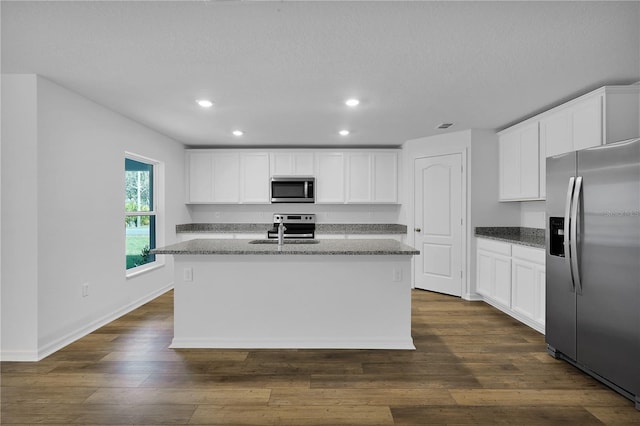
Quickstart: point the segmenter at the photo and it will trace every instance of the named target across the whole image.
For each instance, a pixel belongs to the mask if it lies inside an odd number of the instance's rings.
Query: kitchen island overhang
[[[316,244],[286,244],[279,248],[276,244],[250,244],[250,240],[228,240],[202,239],[188,241],[155,250],[155,254],[171,254],[175,256],[174,332],[171,348],[369,349],[415,349],[411,335],[411,257],[420,252],[395,240],[321,240]]]

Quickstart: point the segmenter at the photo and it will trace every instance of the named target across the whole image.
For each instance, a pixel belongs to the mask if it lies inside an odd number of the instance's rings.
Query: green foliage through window
[[[154,194],[153,177],[154,165],[129,158],[125,158],[125,224],[126,246],[126,268],[129,269],[155,261],[155,256],[149,252],[155,247],[156,238],[154,202],[153,196]]]

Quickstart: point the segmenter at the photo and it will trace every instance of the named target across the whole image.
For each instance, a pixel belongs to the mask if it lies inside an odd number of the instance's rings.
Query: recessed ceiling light
[[[352,98],[347,100],[346,99],[345,103],[347,106],[354,107],[358,105],[359,105],[360,101],[358,99]]]
[[[437,126],[437,129],[447,129],[453,125],[455,123],[442,123]]]
[[[341,136],[346,136],[350,134],[350,131],[348,130],[340,130],[339,133]]]
[[[244,134],[243,131],[239,130],[235,130],[231,133],[235,136],[242,136]]]
[[[199,100],[197,100],[195,101],[199,104],[198,105],[204,108],[209,108],[213,106],[213,102],[209,100],[203,99]]]

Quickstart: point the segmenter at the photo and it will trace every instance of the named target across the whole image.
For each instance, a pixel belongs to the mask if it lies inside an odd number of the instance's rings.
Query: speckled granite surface
[[[518,227],[475,227],[475,236],[485,238],[512,243],[543,249],[545,248],[545,229]]]
[[[266,234],[267,230],[273,227],[273,223],[191,223],[187,224],[180,224],[176,225],[176,233],[204,233],[208,232],[215,233],[264,233]]]
[[[176,233],[204,233],[208,232],[215,233],[265,233],[273,227],[272,223],[257,224],[251,223],[193,223],[189,224],[182,224],[176,225]],[[316,234],[407,234],[407,226],[399,224],[316,224]]]
[[[152,250],[156,254],[191,255],[417,255],[419,251],[407,245],[391,239],[339,239],[317,240],[318,244],[305,244],[285,243],[281,248],[276,244],[250,244],[250,239],[195,239]]]
[[[316,233],[319,234],[407,234],[407,226],[399,224],[316,224]]]

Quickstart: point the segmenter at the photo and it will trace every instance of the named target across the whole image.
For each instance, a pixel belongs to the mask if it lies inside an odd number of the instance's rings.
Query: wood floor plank
[[[99,389],[86,399],[86,403],[99,404],[133,404],[137,405],[166,404],[184,404],[188,405],[199,404],[222,405],[226,406],[268,404],[272,390],[266,389],[235,389],[231,388],[217,389],[193,389],[186,391],[182,389],[150,389],[112,388],[110,389]]]
[[[474,406],[466,407],[454,406],[456,407],[447,406],[443,407],[412,407],[392,408],[395,425],[506,425],[547,426],[570,425],[579,425],[583,426],[596,425],[602,426],[603,423],[582,407],[503,407],[499,406],[481,407]]]
[[[78,373],[58,374],[52,373],[44,375],[32,375],[8,373],[2,375],[2,386],[26,387],[39,386],[56,386],[61,387],[70,385],[77,386],[100,387],[136,387],[142,384],[148,378],[149,374],[128,374]]]
[[[305,388],[309,388],[310,382],[309,376],[305,375],[263,375],[257,376],[252,374],[228,375],[204,374],[174,374],[170,375],[162,374],[151,374],[148,379],[141,384],[141,387],[151,388],[162,387],[166,387],[184,389],[197,389],[213,387],[242,388],[252,387],[259,388],[300,387]]]
[[[85,401],[98,390],[98,388],[88,387],[62,386],[2,386],[0,393],[0,399],[3,404],[38,403],[39,404],[57,404],[61,403],[72,404],[78,404]],[[2,414],[0,411],[0,420]]]
[[[485,389],[460,390],[453,389],[449,391],[459,405],[481,406],[485,405],[496,406],[551,405],[568,407],[573,406],[628,406],[629,400],[607,389],[592,390],[588,389],[584,390],[566,389],[559,390],[555,389]]]
[[[440,389],[315,389],[289,389],[283,388],[273,390],[270,398],[269,405],[295,406],[318,405],[336,405],[369,406],[373,405],[394,406],[414,405],[418,406],[435,405],[439,406],[456,405],[455,401],[448,391]]]
[[[596,407],[586,406],[585,409],[601,421],[602,423],[610,425],[624,425],[629,426],[636,425],[640,425],[640,415],[628,410],[623,407],[615,406],[611,407],[597,406]]]
[[[470,302],[439,294],[416,290],[412,292],[412,331],[417,350],[239,350],[171,349],[173,296],[172,291],[107,325],[37,363],[0,362],[0,420],[1,424],[120,425],[200,424],[303,425],[366,425],[485,424],[550,425],[569,424],[592,425],[640,425],[640,415],[633,403],[567,363],[555,359],[547,354],[543,336],[483,302]]]
[[[241,407],[243,408],[200,405],[192,417],[189,424],[214,425],[275,425],[282,426],[293,425],[297,426],[302,425],[308,426],[323,425],[331,426],[340,425],[372,425],[381,426],[394,424],[393,418],[388,407],[369,406],[315,406],[293,407],[274,406],[264,407]]]

